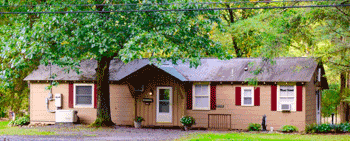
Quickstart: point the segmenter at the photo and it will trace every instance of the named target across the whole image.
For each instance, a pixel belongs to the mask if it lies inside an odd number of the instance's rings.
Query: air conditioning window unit
[[[291,111],[291,104],[281,104],[281,110],[284,111]]]
[[[78,118],[77,115],[77,111],[75,110],[56,110],[55,117],[56,119],[56,123],[73,123],[77,122]]]

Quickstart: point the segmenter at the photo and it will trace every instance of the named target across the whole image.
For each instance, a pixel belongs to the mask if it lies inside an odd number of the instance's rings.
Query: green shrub
[[[305,130],[306,133],[313,133],[317,132],[317,124],[313,123],[315,124],[310,124],[306,125]]]
[[[329,124],[321,124],[319,125],[315,124],[307,125],[305,129],[305,132],[308,133],[319,133],[336,132],[349,132],[350,130],[350,123],[343,123],[339,124],[333,124],[335,125]]]
[[[283,127],[282,125],[281,131],[286,132],[294,132],[298,131],[298,128],[294,126],[290,125],[284,125]]]
[[[144,121],[144,118],[140,116],[137,116],[135,119],[136,122],[140,122]]]
[[[349,132],[350,130],[350,123],[342,123],[338,125],[337,130],[334,131],[338,132]]]
[[[16,119],[11,121],[10,121],[8,125],[11,126],[17,126],[28,125],[30,121],[30,119],[29,115],[26,115],[22,117],[16,117]]]
[[[261,129],[261,125],[257,123],[249,123],[248,130],[251,131],[260,131]]]
[[[183,116],[180,120],[181,123],[185,126],[191,126],[195,124],[196,124],[195,121],[195,119],[193,117],[189,116]]]
[[[322,133],[331,132],[333,128],[334,127],[330,124],[323,124],[316,126],[318,128],[316,128],[318,133]]]

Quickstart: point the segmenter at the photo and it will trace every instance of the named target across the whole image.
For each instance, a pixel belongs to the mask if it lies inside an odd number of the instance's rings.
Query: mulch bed
[[[0,122],[3,121],[8,121],[10,119],[6,118],[0,118]]]

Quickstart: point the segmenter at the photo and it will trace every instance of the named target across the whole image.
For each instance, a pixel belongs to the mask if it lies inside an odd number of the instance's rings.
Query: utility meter
[[[58,107],[62,107],[62,94],[55,94],[55,106]]]

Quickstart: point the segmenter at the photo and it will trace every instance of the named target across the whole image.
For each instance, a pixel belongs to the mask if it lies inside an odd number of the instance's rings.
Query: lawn
[[[201,140],[205,141],[218,140],[224,140],[245,141],[251,141],[256,140],[260,141],[287,140],[296,140],[301,141],[305,140],[310,141],[308,140],[327,141],[334,140],[339,141],[346,140],[350,140],[350,136],[348,135],[310,135],[290,134],[279,134],[253,133],[194,133],[180,139],[179,140]]]
[[[24,128],[18,127],[8,127],[8,125],[9,121],[1,121],[0,124],[0,135],[57,135],[54,132],[40,131],[37,129]]]

